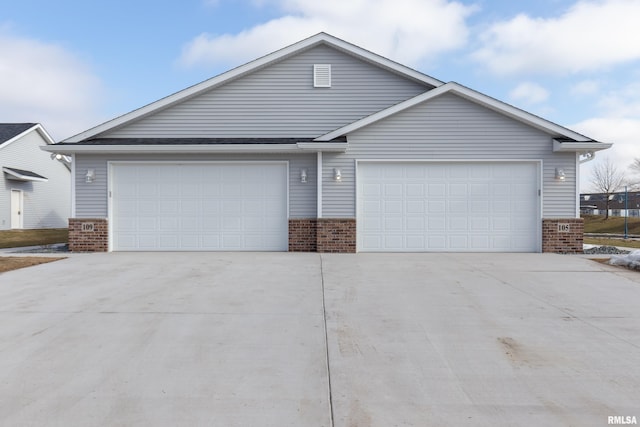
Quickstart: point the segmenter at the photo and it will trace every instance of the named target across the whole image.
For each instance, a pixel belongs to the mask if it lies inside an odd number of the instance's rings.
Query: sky
[[[59,141],[276,50],[323,31],[446,82],[454,81],[603,142],[615,143],[612,149],[597,153],[596,159],[581,166],[581,191],[591,191],[592,167],[607,158],[624,171],[634,158],[640,157],[640,30],[640,0],[218,0],[153,1],[149,0],[56,0],[4,0],[0,12],[0,122],[40,122]],[[640,182],[640,175],[629,179]]]

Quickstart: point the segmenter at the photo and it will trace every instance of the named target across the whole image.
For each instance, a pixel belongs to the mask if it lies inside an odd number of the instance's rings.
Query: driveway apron
[[[66,260],[0,274],[0,425],[104,426],[108,425],[203,426],[329,426],[330,418],[320,271],[318,255],[263,253],[114,253],[77,255]]]

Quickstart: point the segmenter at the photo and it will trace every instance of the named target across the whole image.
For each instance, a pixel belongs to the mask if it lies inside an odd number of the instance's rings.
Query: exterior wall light
[[[302,183],[306,183],[307,181],[307,169],[301,169],[300,172],[300,182]]]
[[[95,180],[95,173],[94,169],[88,169],[86,174],[85,177],[85,182],[88,183],[93,183]]]
[[[560,168],[556,168],[555,171],[555,179],[559,181],[564,181],[566,177],[564,170]]]
[[[342,178],[341,171],[340,169],[336,168],[334,168],[333,173],[334,171],[333,177],[336,182],[340,182]]]

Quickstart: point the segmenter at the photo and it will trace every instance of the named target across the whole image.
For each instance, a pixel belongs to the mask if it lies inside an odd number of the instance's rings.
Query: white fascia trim
[[[302,151],[309,152],[317,152],[321,151],[336,152],[345,152],[348,146],[348,143],[329,143],[325,144],[311,143],[298,143],[294,144],[201,144],[143,145],[85,145],[81,144],[60,146],[55,144],[51,146],[40,147],[42,150],[54,153],[68,154],[75,153],[165,153],[169,154],[186,153],[271,153],[298,152]]]
[[[128,113],[64,140],[63,142],[79,142],[105,132],[196,95],[243,75],[254,71],[296,53],[307,49],[319,44],[324,43],[373,63],[411,78],[436,87],[444,84],[443,82],[395,62],[325,33],[320,33],[311,37],[279,50],[250,62],[207,80]]]
[[[298,148],[305,151],[320,152],[346,152],[348,147],[348,143],[332,143],[310,142],[301,142],[296,144]]]
[[[581,153],[604,150],[609,148],[613,145],[612,143],[592,142],[574,142],[560,141],[553,139],[553,152],[574,152]]]
[[[593,141],[578,133],[493,98],[454,82],[449,82],[408,100],[328,133],[315,139],[315,141],[328,141],[338,137],[343,136],[395,114],[444,94],[452,93],[522,122],[547,132],[567,137],[579,141]]]

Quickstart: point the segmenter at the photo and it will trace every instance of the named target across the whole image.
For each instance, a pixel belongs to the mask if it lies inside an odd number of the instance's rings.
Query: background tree
[[[608,219],[609,215],[609,207],[611,195],[622,188],[625,184],[626,177],[624,171],[620,170],[609,158],[606,158],[593,167],[592,171],[591,182],[597,192],[605,194],[605,219]]]
[[[636,157],[633,161],[629,167],[629,169],[632,175],[635,175],[632,183],[628,184],[635,190],[639,190],[637,189],[640,188],[640,158]]]

